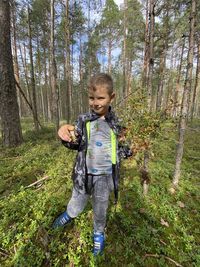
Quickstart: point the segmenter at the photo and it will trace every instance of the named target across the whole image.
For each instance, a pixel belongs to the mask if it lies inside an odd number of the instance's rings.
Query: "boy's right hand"
[[[72,125],[67,124],[62,126],[61,126],[59,130],[58,131],[58,136],[63,140],[69,142],[73,141],[73,137],[72,134],[74,130],[74,126]]]

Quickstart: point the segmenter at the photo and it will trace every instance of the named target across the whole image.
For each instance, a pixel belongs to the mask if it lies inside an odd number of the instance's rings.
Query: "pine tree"
[[[14,74],[12,57],[11,46],[10,23],[10,5],[9,1],[0,0],[0,14],[1,12],[0,21],[0,81],[0,111],[2,130],[2,135],[3,145],[9,147],[20,145],[22,142],[22,134],[19,115],[19,110],[17,100],[17,96],[16,91]]]

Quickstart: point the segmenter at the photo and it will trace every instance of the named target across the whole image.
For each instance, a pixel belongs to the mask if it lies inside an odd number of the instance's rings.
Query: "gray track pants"
[[[114,186],[113,185],[112,175],[107,175],[95,176],[89,175],[88,178],[88,186],[90,193],[91,194],[80,194],[74,187],[72,192],[72,196],[67,206],[67,212],[71,218],[74,218],[78,216],[84,209],[87,203],[90,196],[92,197],[92,202],[94,218],[94,231],[97,232],[104,232],[104,230],[106,223],[106,217],[107,211],[110,192],[112,191]]]

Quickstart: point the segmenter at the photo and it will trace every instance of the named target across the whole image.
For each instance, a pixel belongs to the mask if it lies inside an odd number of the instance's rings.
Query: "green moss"
[[[180,184],[176,194],[171,196],[168,190],[171,184],[173,174],[176,142],[173,122],[163,124],[160,134],[156,137],[153,147],[150,164],[151,182],[148,196],[144,199],[142,192],[137,164],[133,159],[125,161],[122,165],[119,201],[115,209],[113,205],[114,198],[112,194],[109,208],[106,232],[106,246],[104,256],[94,259],[91,252],[92,246],[92,212],[91,205],[71,224],[63,229],[52,230],[51,226],[55,217],[64,210],[67,202],[70,197],[72,184],[71,174],[75,153],[61,146],[60,142],[56,140],[53,127],[46,127],[39,134],[33,131],[30,121],[23,122],[25,141],[20,147],[12,149],[0,149],[0,190],[1,194],[0,205],[0,246],[5,255],[1,255],[0,266],[68,266],[72,264],[76,266],[142,266],[151,267],[172,265],[166,256],[185,266],[200,266],[200,238],[199,223],[200,219],[199,210],[200,201],[199,194],[199,160],[200,142],[198,136],[198,131],[189,128],[186,133],[184,154]],[[45,176],[49,176],[40,186],[26,189],[25,186]],[[195,122],[190,128],[199,128],[199,122]],[[184,208],[180,206],[180,202],[184,204]]]

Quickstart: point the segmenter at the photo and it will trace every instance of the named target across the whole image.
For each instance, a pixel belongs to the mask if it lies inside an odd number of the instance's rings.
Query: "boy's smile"
[[[109,107],[113,100],[115,96],[114,92],[110,95],[108,92],[107,88],[104,86],[96,86],[95,91],[90,89],[89,92],[89,105],[92,110],[96,113],[101,116],[105,116],[107,114]]]

